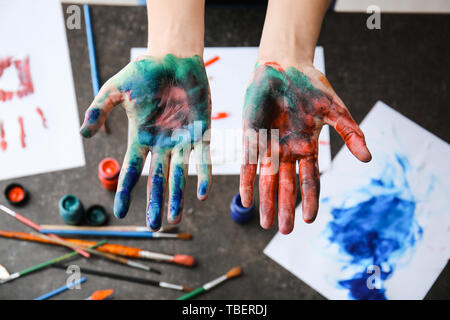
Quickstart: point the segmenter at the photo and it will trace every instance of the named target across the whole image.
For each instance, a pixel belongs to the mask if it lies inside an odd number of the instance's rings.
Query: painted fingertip
[[[146,221],[147,227],[148,227],[153,231],[158,231],[160,228],[162,223],[161,219],[160,208],[155,208],[154,206],[150,205],[147,211],[147,217]]]
[[[318,209],[316,208],[304,208],[303,211],[303,219],[305,223],[310,224],[314,222],[317,216],[317,213]]]
[[[316,216],[312,217],[303,217],[305,223],[310,224],[314,222],[316,218]]]
[[[130,194],[124,191],[120,191],[116,193],[114,203],[114,214],[117,218],[122,219],[125,217],[129,209],[130,199]]]
[[[293,230],[293,224],[292,226],[286,225],[280,225],[279,228],[280,233],[282,233],[284,235],[290,234]]]
[[[179,223],[181,219],[181,215],[182,209],[180,209],[175,213],[176,212],[171,212],[169,215],[167,221],[168,219],[169,224],[177,224]]]
[[[283,234],[287,234],[291,233],[294,227],[294,215],[289,212],[285,211],[284,211],[279,214],[280,219],[279,220],[279,231]]]
[[[274,223],[274,221],[270,219],[266,218],[262,218],[261,216],[260,221],[260,225],[263,229],[267,230],[273,227]]]
[[[84,138],[88,138],[92,137],[93,133],[91,129],[90,129],[88,125],[83,124],[81,128],[80,129],[80,133]]]
[[[371,161],[372,157],[371,153],[370,153],[364,140],[364,138],[360,138],[362,139],[353,139],[351,143],[349,148],[356,158],[363,162],[367,162]]]
[[[168,218],[167,219],[170,224],[174,224],[178,223],[181,217],[182,207],[180,202],[176,202],[172,200],[170,204],[169,213]]]
[[[366,147],[365,153],[364,151],[361,159],[360,159],[361,161],[366,163],[371,161],[372,160],[372,156],[369,150]]]
[[[206,181],[201,181],[198,187],[197,196],[198,199],[202,201],[206,200],[207,196],[208,196],[209,182],[205,180]]]
[[[242,206],[248,208],[253,204],[253,189],[248,187],[243,187],[245,186],[240,185],[239,192],[240,193]]]

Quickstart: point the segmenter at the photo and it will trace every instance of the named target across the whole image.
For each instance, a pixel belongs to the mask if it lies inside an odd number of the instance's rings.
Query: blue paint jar
[[[254,212],[254,206],[253,202],[252,205],[248,208],[243,207],[242,203],[241,202],[241,198],[239,193],[237,193],[233,198],[232,202],[230,204],[230,213],[231,217],[235,222],[240,224],[244,224],[248,222],[252,219]]]
[[[80,224],[84,217],[84,209],[82,204],[79,199],[75,196],[71,194],[64,195],[59,201],[59,212],[65,223],[71,225],[75,225]]]
[[[96,226],[100,226],[106,224],[107,220],[108,220],[108,216],[104,207],[100,205],[93,205],[87,209],[86,212],[86,220],[89,225]]]

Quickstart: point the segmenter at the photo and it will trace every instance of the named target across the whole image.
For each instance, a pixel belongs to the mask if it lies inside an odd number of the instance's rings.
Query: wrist
[[[303,65],[312,65],[315,51],[315,47],[320,30],[321,23],[324,15],[329,4],[330,0],[269,0],[267,12],[260,44],[259,57],[259,61],[276,61],[283,67]]]
[[[154,56],[162,56],[169,53],[180,57],[184,57],[196,55],[203,56],[204,42],[204,0],[153,0],[147,2],[148,22],[148,45],[147,54]]]
[[[275,40],[263,41],[262,39],[258,54],[258,62],[262,63],[271,62],[278,62],[283,68],[305,66],[312,66],[313,64],[314,54],[315,48],[313,47],[304,46],[298,39],[273,39]]]
[[[147,55],[156,56],[162,56],[168,54],[172,54],[179,57],[189,57],[195,55],[203,56],[204,42],[202,37],[194,37],[192,35],[186,35],[181,26],[175,26],[177,27],[169,28],[155,33],[157,34],[148,34]]]

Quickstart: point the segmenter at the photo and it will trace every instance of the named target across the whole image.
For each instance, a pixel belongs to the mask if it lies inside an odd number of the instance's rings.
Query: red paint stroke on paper
[[[42,124],[44,128],[47,128],[46,119],[44,114],[41,108],[37,107],[36,110],[39,115],[40,116],[42,120]]]
[[[0,77],[1,77],[5,69],[9,68],[11,66],[12,58],[13,57],[8,57],[6,58],[0,58]],[[1,89],[0,90],[0,101],[6,101],[11,100],[13,96],[13,92],[11,91],[5,91]]]
[[[230,113],[224,112],[218,112],[214,114],[211,117],[212,120],[217,120],[226,118],[230,116]]]
[[[4,70],[9,67],[10,67],[12,59],[12,57],[8,57],[6,58],[0,59],[0,76],[2,75]]]
[[[14,64],[17,70],[20,83],[20,89],[15,93],[17,94],[19,98],[21,98],[25,96],[34,92],[34,88],[33,83],[31,77],[29,62],[29,58],[28,57],[22,60],[16,60],[15,59]]]
[[[207,67],[218,61],[221,58],[218,56],[216,56],[212,58],[205,62],[205,67]]]
[[[13,59],[13,57],[9,57],[0,59],[0,77],[1,77],[5,69],[9,68],[13,64],[17,71],[19,82],[19,88],[15,91],[7,91],[0,89],[0,101],[8,101],[12,99],[15,93],[17,97],[22,98],[34,92],[34,88],[32,80],[30,71],[29,58],[27,57],[24,59]]]
[[[7,143],[5,138],[5,134],[3,121],[0,121],[0,146],[3,151],[5,151],[7,148]]]
[[[26,148],[25,140],[25,136],[26,137],[24,128],[23,119],[24,118],[20,117],[18,119],[20,127],[20,136],[22,148]]]

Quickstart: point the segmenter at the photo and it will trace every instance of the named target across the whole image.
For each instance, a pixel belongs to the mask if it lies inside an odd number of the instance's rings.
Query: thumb
[[[94,136],[97,132],[103,125],[108,115],[112,111],[113,107],[122,102],[123,93],[117,89],[117,88],[113,83],[112,78],[104,84],[95,98],[85,113],[85,118],[80,130],[83,137],[88,138]]]

